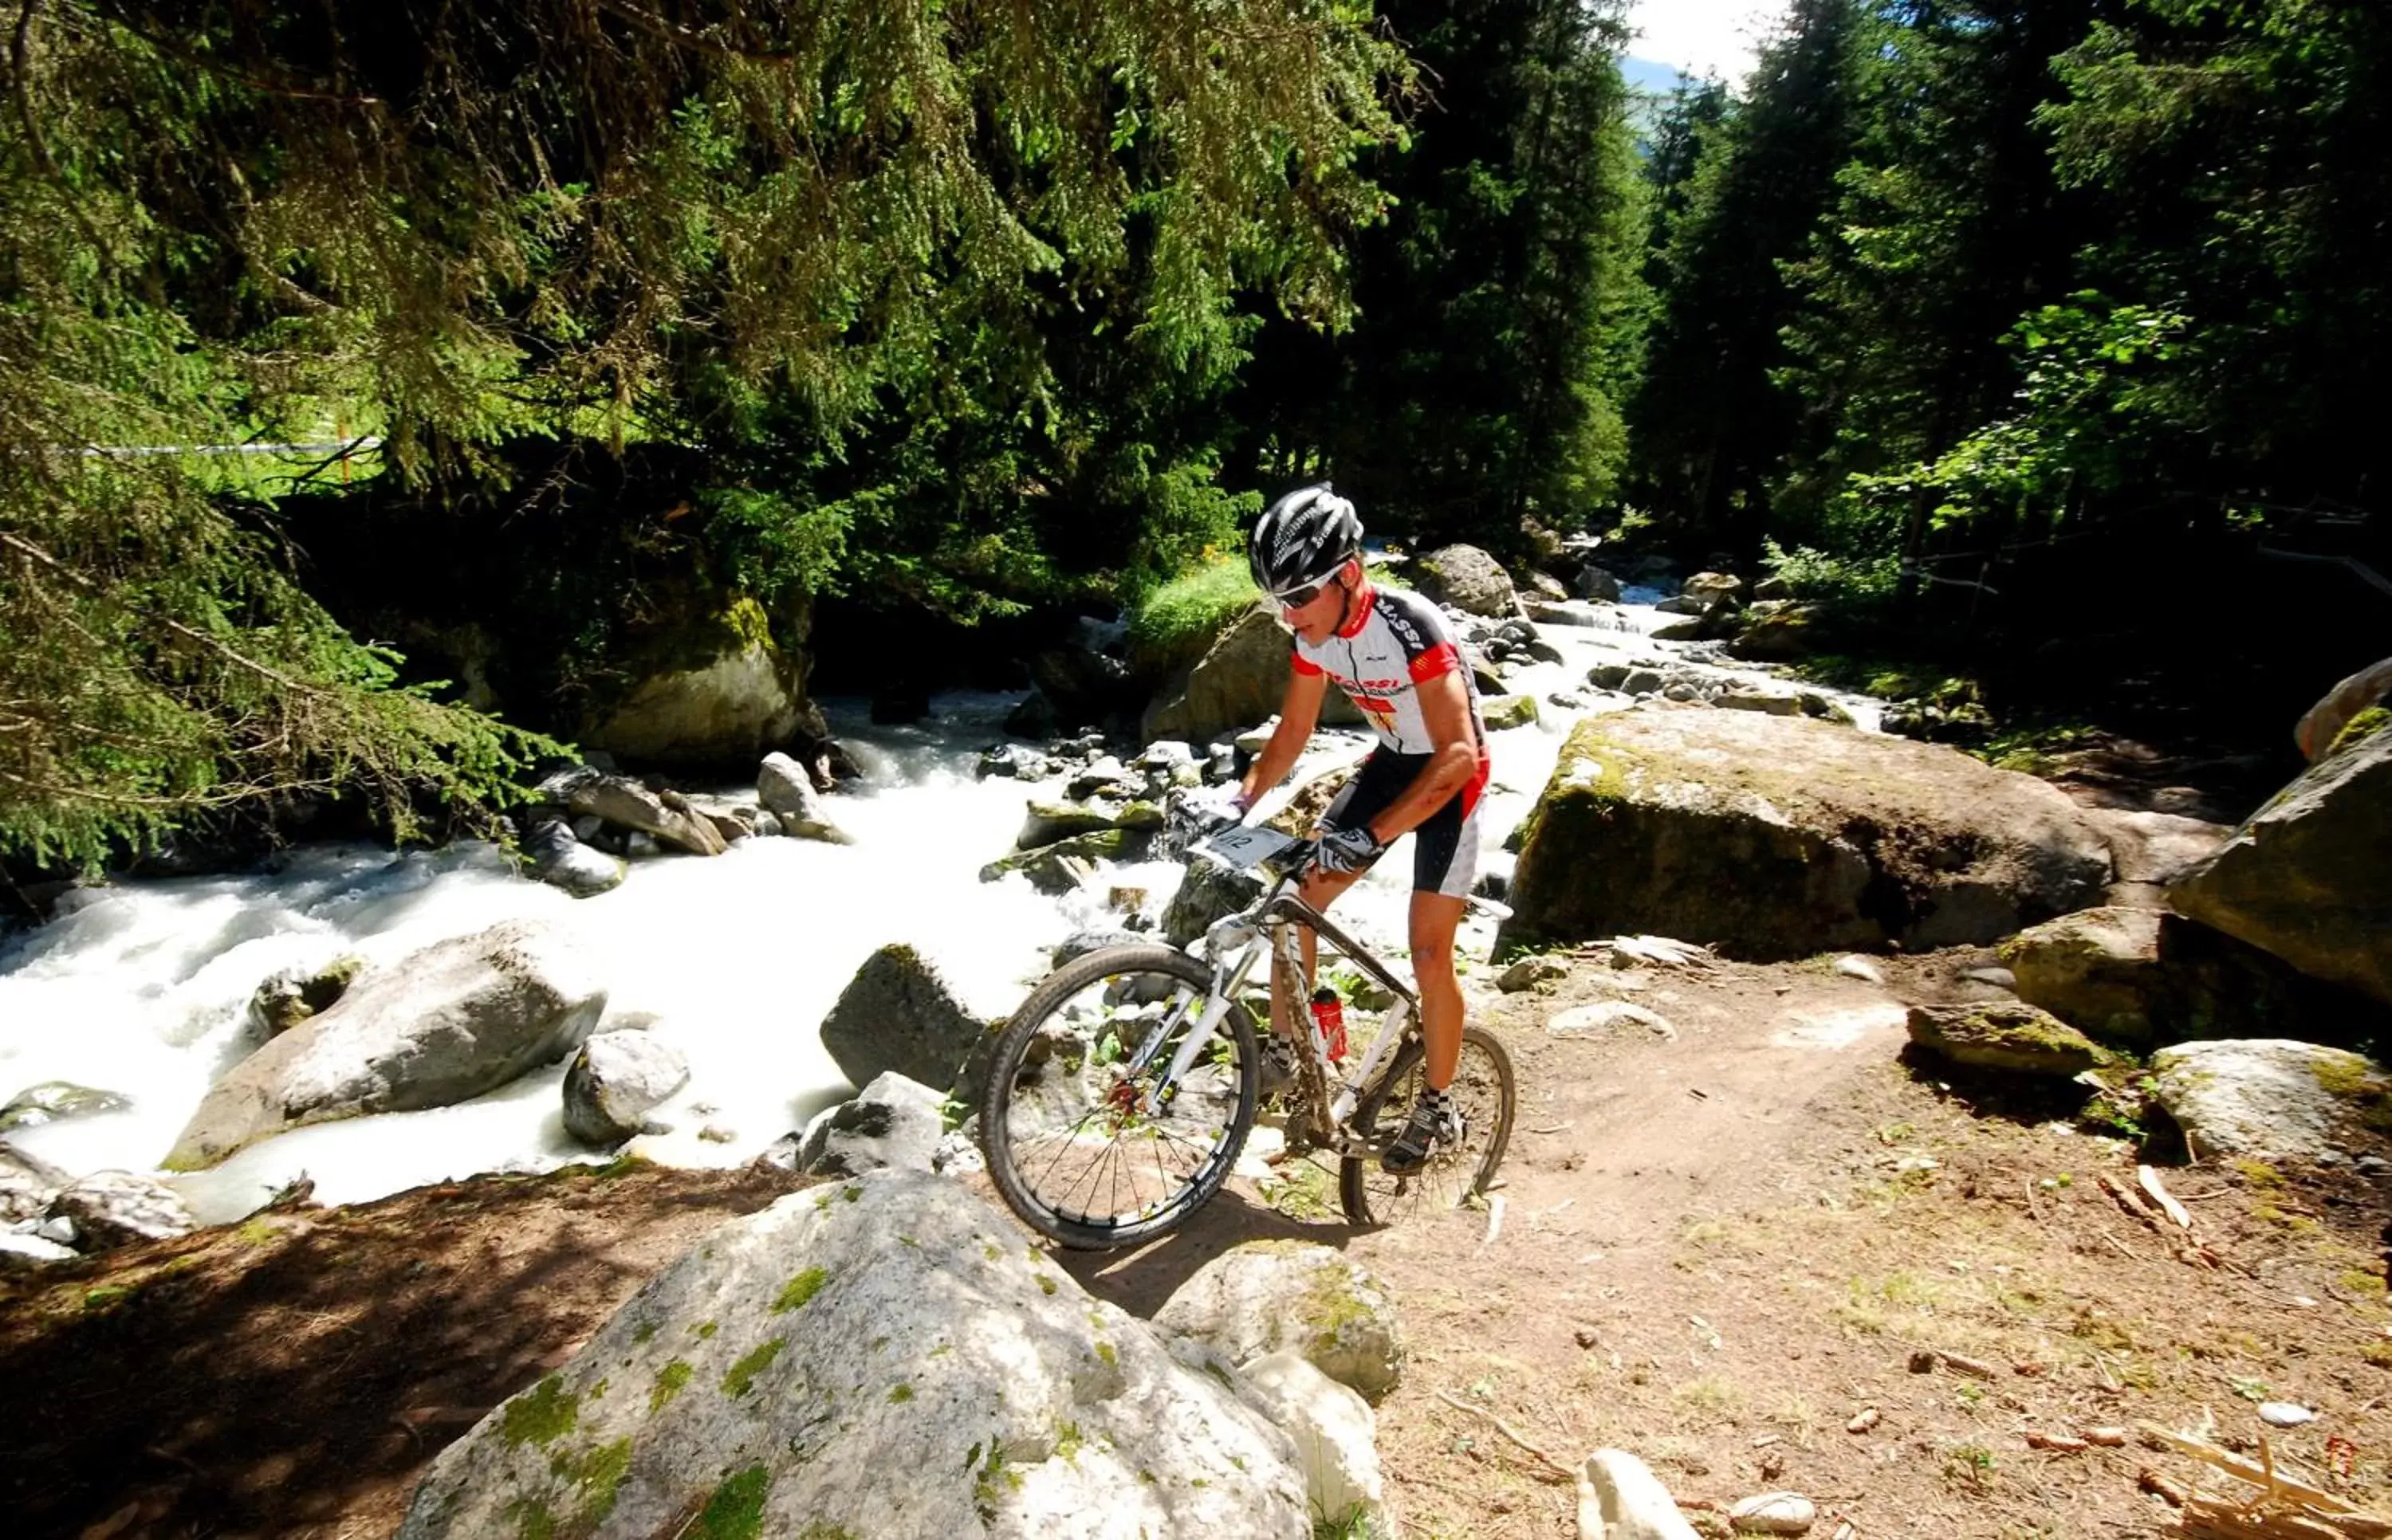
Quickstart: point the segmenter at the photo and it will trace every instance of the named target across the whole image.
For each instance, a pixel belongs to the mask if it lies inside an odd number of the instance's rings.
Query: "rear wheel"
[[[1212,979],[1209,968],[1166,946],[1138,945],[1106,949],[1073,961],[1043,980],[1013,1016],[994,1050],[981,1105],[981,1140],[993,1181],[1010,1208],[1028,1224],[1068,1248],[1104,1249],[1142,1241],[1176,1226],[1211,1197],[1226,1181],[1254,1120],[1258,1080],[1254,1029],[1247,1010],[1233,1002],[1198,1046],[1189,1069],[1155,1114],[1142,1106],[1201,1019]],[[1143,1065],[1131,1062],[1160,1027],[1165,1035]]]
[[[1387,1224],[1450,1210],[1483,1193],[1493,1179],[1507,1146],[1514,1114],[1514,1069],[1501,1041],[1484,1028],[1465,1027],[1455,1078],[1448,1090],[1462,1115],[1463,1137],[1455,1148],[1438,1150],[1422,1171],[1401,1177],[1382,1171],[1375,1154],[1348,1155],[1340,1165],[1340,1196],[1348,1220],[1358,1225]],[[1364,1095],[1348,1123],[1375,1149],[1382,1149],[1399,1132],[1425,1084],[1424,1046],[1416,1038],[1404,1046],[1391,1065]]]

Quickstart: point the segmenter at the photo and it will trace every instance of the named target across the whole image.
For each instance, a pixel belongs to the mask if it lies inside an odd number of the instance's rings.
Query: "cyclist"
[[[1317,862],[1298,890],[1305,902],[1324,910],[1407,833],[1414,838],[1414,882],[1409,919],[1411,961],[1422,1003],[1426,1086],[1404,1126],[1382,1155],[1382,1166],[1394,1175],[1413,1172],[1463,1136],[1459,1113],[1447,1094],[1456,1072],[1463,1027],[1463,1003],[1454,967],[1453,942],[1477,869],[1479,836],[1478,803],[1489,775],[1486,736],[1470,677],[1438,608],[1414,594],[1373,586],[1360,560],[1361,527],[1353,505],[1324,482],[1287,494],[1267,510],[1251,533],[1248,555],[1254,579],[1294,637],[1293,668],[1274,734],[1239,783],[1220,795],[1217,811],[1238,819],[1291,771],[1317,724],[1328,683],[1332,679],[1371,721],[1379,744],[1322,817]],[[1273,998],[1274,1025],[1294,1020],[1302,1004]],[[1305,936],[1306,974],[1314,963],[1315,938]]]

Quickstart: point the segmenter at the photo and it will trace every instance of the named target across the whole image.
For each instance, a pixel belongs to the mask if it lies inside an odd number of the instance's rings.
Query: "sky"
[[[1755,38],[1785,9],[1785,0],[1632,0],[1628,22],[1639,33],[1625,49],[1632,57],[1676,66],[1696,75],[1712,71],[1731,84],[1738,83],[1751,66]]]

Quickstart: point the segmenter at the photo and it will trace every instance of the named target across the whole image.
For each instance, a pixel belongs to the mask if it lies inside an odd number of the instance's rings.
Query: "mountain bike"
[[[1207,927],[1200,957],[1162,944],[1128,943],[1096,950],[1055,968],[1011,1016],[993,1049],[979,1107],[981,1144],[997,1191],[1024,1223],[1067,1248],[1102,1249],[1148,1240],[1182,1223],[1218,1192],[1233,1170],[1262,1104],[1265,1054],[1254,1019],[1270,1012],[1269,977],[1278,976],[1281,1042],[1293,1041],[1293,1078],[1274,1097],[1284,1122],[1285,1160],[1325,1150],[1337,1156],[1340,1204],[1352,1223],[1372,1226],[1460,1206],[1486,1191],[1506,1149],[1514,1116],[1514,1071],[1501,1041],[1483,1029],[1466,1026],[1451,1094],[1462,1111],[1463,1138],[1414,1174],[1390,1175],[1378,1163],[1425,1082],[1419,998],[1408,981],[1292,891],[1311,862],[1316,842],[1242,825],[1197,840],[1194,851],[1266,878],[1258,898]],[[1326,1027],[1305,1004],[1311,994],[1298,931],[1315,932],[1325,962],[1332,952],[1390,1002],[1367,1037]]]

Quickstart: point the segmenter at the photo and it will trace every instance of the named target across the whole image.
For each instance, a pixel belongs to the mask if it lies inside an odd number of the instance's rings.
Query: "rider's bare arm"
[[[1436,747],[1410,787],[1370,823],[1372,834],[1383,846],[1407,834],[1432,816],[1469,783],[1476,771],[1479,750],[1464,675],[1458,669],[1450,669],[1416,685],[1424,720]]]
[[[1316,728],[1329,682],[1326,674],[1293,672],[1283,697],[1278,725],[1260,756],[1249,769],[1242,783],[1242,793],[1249,806],[1281,782],[1293,768]]]

